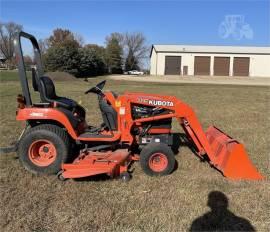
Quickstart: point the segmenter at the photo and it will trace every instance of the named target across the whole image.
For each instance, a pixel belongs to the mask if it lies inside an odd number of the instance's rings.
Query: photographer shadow
[[[228,208],[229,203],[228,199],[224,193],[217,191],[211,191],[208,196],[208,202],[207,204],[212,210],[199,217],[193,221],[189,231],[256,231],[255,229],[247,219],[237,216],[231,212]]]

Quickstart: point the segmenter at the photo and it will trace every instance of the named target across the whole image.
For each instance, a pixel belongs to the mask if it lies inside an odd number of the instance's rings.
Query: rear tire
[[[70,143],[68,135],[66,131],[58,126],[49,124],[42,124],[34,127],[28,130],[26,134],[23,136],[19,142],[18,151],[18,155],[21,162],[26,169],[31,172],[35,174],[54,174],[60,171],[62,163],[66,162],[68,158]]]
[[[175,164],[175,158],[173,153],[170,147],[167,145],[163,143],[150,143],[143,148],[140,154],[140,163],[143,170],[147,175],[152,176],[159,176],[168,175],[174,170]]]

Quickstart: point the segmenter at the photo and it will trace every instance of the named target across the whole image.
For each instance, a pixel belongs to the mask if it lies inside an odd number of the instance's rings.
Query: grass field
[[[15,153],[0,156],[1,195],[0,206],[1,211],[0,220],[2,231],[185,231],[196,228],[218,230],[214,223],[219,222],[223,230],[230,228],[230,230],[253,229],[260,231],[269,231],[270,188],[268,180],[258,182],[246,181],[230,181],[204,163],[200,162],[187,147],[181,147],[179,153],[176,157],[178,164],[178,169],[169,176],[154,178],[146,176],[142,171],[138,163],[134,165],[133,179],[127,183],[116,180],[73,181],[59,182],[55,176],[35,176],[27,172],[20,164]],[[117,81],[109,80],[105,89],[122,93],[126,90],[159,93],[176,96],[193,106],[204,128],[214,124],[235,138],[244,143],[251,159],[256,167],[269,179],[270,175],[269,164],[270,100],[270,92],[268,87],[197,85],[144,83]],[[1,146],[5,146],[16,139],[23,127],[15,120],[16,96],[20,90],[19,81],[9,81],[5,77],[0,82],[1,111]],[[87,119],[90,124],[98,125],[101,121],[101,117],[97,109],[97,101],[96,96],[83,94],[88,87],[97,83],[101,79],[92,79],[88,83],[78,80],[65,82],[61,81],[55,83],[60,96],[61,94],[75,99],[87,108]],[[211,212],[207,205],[208,195],[213,191],[221,191],[229,201],[228,209]],[[199,218],[202,223],[194,227],[194,221]],[[250,223],[250,227],[241,227],[241,224]],[[179,127],[174,123],[174,130],[179,132]],[[214,203],[223,202],[218,197]],[[199,226],[208,223],[207,227]],[[241,220],[235,216],[246,219]]]

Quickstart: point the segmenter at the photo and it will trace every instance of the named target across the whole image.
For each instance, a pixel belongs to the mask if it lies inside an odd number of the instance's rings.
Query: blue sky
[[[147,39],[148,44],[188,44],[211,45],[239,45],[262,46],[270,46],[270,1],[235,1],[231,0],[225,1],[137,1],[48,1],[16,1],[12,0],[6,1],[1,0],[1,10],[0,19],[5,22],[10,21],[14,21],[24,26],[25,31],[32,33],[38,38],[48,37],[54,28],[66,28],[83,36],[86,43],[96,43],[102,45],[106,36],[112,32],[131,32],[136,31],[144,33]],[[237,25],[230,21],[230,29],[226,29],[229,34],[224,37],[219,30],[219,26],[225,19],[225,15],[240,15],[244,17],[244,21],[239,23],[239,18]],[[248,35],[244,33],[241,37],[236,38],[233,36],[234,30],[242,30],[243,25],[248,25]]]

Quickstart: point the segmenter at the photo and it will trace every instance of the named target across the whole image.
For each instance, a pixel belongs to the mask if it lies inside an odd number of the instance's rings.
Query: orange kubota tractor
[[[212,125],[205,133],[200,123],[191,107],[175,97],[152,94],[126,92],[122,95],[109,91],[103,91],[105,80],[86,91],[85,94],[92,93],[97,95],[100,109],[104,122],[98,127],[90,126],[85,120],[85,109],[74,100],[56,95],[54,82],[48,77],[44,75],[37,41],[34,36],[20,31],[15,42],[19,73],[23,95],[18,95],[18,108],[16,114],[16,120],[26,122],[26,128],[18,141],[17,149],[20,160],[26,169],[34,173],[58,173],[59,179],[76,178],[86,177],[101,174],[106,174],[112,177],[120,176],[124,180],[130,180],[129,168],[133,161],[139,160],[142,168],[145,173],[152,176],[170,174],[175,168],[175,158],[172,150],[173,140],[173,134],[171,130],[172,118],[176,119],[182,127],[190,143],[198,156],[207,161],[214,167],[222,172],[224,176],[234,179],[241,179],[258,180],[263,178],[250,161],[242,144]],[[33,44],[36,64],[36,69],[32,71],[32,88],[40,94],[40,102],[32,104],[25,68],[21,46],[21,37],[29,39]]]

